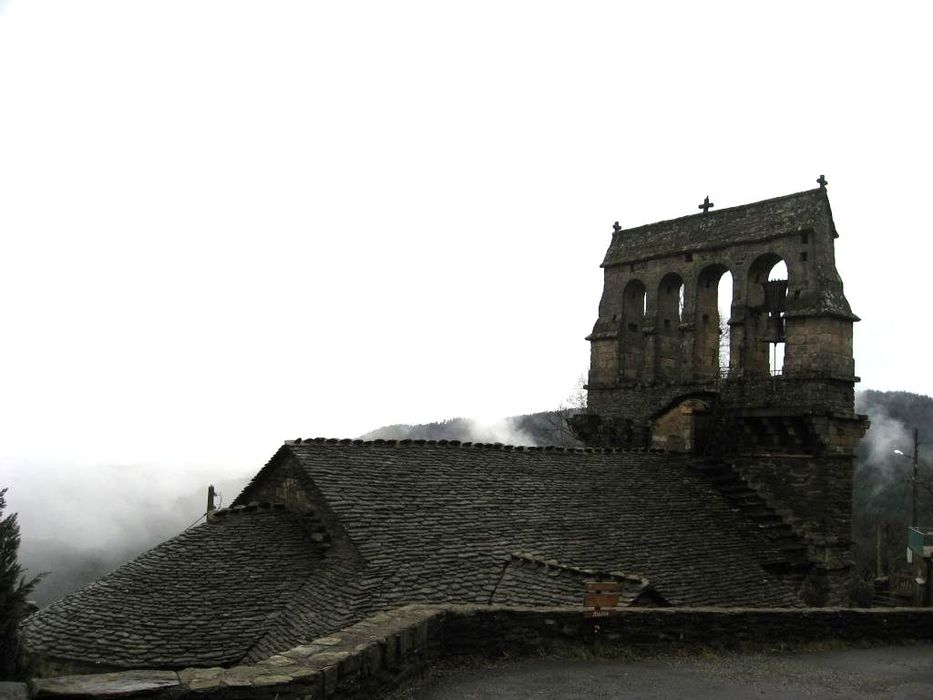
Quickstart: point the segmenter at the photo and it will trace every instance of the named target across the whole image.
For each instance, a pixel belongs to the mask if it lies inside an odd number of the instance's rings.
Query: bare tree
[[[543,419],[549,427],[556,445],[564,447],[578,447],[583,445],[570,428],[568,421],[573,416],[585,411],[587,398],[585,386],[586,375],[584,372],[578,379],[570,393],[560,402],[555,410],[547,412]]]
[[[728,370],[730,363],[730,349],[731,329],[727,318],[720,317],[719,324],[719,354],[718,352],[720,370]]]

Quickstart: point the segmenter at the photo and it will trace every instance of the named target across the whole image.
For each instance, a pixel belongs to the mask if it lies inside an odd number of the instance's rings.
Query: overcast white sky
[[[0,0],[0,483],[31,490],[41,477],[61,485],[117,465],[134,465],[162,475],[247,474],[260,466],[286,437],[351,437],[384,424],[469,415],[492,417],[547,409],[561,402],[588,365],[587,335],[596,317],[603,257],[614,219],[626,227],[693,213],[706,194],[720,208],[807,189],[825,172],[838,230],[837,261],[858,323],[855,358],[863,387],[933,393],[929,368],[931,95],[933,5],[928,2],[639,3],[605,2],[180,2]]]

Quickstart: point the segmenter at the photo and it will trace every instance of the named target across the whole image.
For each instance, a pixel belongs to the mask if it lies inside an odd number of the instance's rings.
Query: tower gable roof
[[[671,256],[746,243],[758,242],[803,231],[826,229],[833,237],[837,236],[828,197],[824,188],[818,188],[753,203],[696,214],[622,230],[614,233],[608,250],[601,266],[606,267],[632,263],[641,260]]]

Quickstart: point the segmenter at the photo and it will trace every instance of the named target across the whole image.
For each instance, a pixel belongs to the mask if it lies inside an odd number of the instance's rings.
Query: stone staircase
[[[745,481],[729,464],[714,460],[705,460],[694,463],[693,468],[705,478],[715,489],[729,500],[735,510],[739,511],[748,522],[753,523],[761,536],[774,545],[777,554],[763,564],[764,568],[791,585],[797,591],[814,565],[809,559],[807,546],[788,524]]]

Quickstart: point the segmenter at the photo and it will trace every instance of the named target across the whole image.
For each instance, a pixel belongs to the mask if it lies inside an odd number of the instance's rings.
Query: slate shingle
[[[310,540],[301,520],[280,509],[257,508],[229,514],[188,530],[149,551],[106,576],[25,619],[22,629],[24,642],[29,652],[55,658],[101,663],[111,666],[177,668],[226,664],[242,658],[254,644],[268,632],[281,608],[316,570],[321,559],[321,548]]]
[[[661,596],[674,605],[800,606],[799,600],[788,588],[760,566],[781,556],[702,477],[693,472],[684,456],[646,452],[557,449],[384,441],[307,440],[284,445],[266,469],[292,456],[354,544],[373,577],[380,581],[366,600],[367,609],[380,609],[407,602],[486,602],[505,563],[513,552],[522,552],[585,569],[622,572],[647,578]],[[251,484],[236,502],[244,502],[250,498]]]

